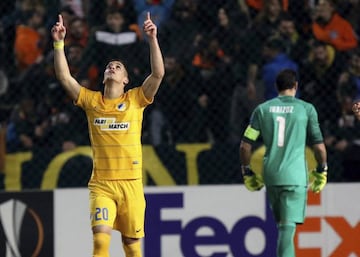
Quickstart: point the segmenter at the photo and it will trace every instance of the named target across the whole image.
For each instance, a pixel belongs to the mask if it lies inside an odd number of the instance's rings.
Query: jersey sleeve
[[[309,136],[308,140],[311,145],[321,143],[323,142],[323,138],[318,120],[318,115],[316,110],[313,105],[309,105],[308,112],[309,112],[308,115],[309,118],[307,128],[308,136]]]
[[[91,101],[93,98],[98,92],[92,91],[84,87],[81,87],[78,99],[75,101],[75,105],[76,105],[82,108],[83,109],[85,109],[90,105]]]
[[[250,120],[250,122],[244,133],[243,137],[243,141],[250,143],[252,143],[256,141],[260,135],[260,125],[259,121],[260,121],[259,117],[260,113],[260,109],[257,107],[252,114]]]
[[[142,87],[136,87],[134,88],[129,90],[129,92],[139,105],[141,107],[145,107],[153,102],[154,99],[147,99],[144,94]]]

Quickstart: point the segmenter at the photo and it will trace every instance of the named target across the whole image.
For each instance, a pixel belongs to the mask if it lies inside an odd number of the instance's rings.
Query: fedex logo
[[[296,256],[301,257],[306,257],[310,256],[317,257],[360,257],[360,223],[358,219],[352,224],[343,216],[324,214],[326,215],[314,215],[308,212],[308,214],[303,225],[297,227],[297,231],[295,237]],[[320,234],[322,238],[317,247],[300,247],[300,237],[305,234]],[[321,194],[316,194],[309,192],[308,197],[308,209],[314,208],[318,208],[322,206],[321,199]],[[336,209],[346,215],[346,210],[336,204],[344,204],[344,199],[338,199],[334,198],[332,194],[328,194],[332,199],[334,205],[324,209]],[[344,191],[343,194],[347,196],[347,202],[345,201],[352,213],[354,212],[355,216],[359,217],[359,213],[356,213],[356,209],[351,207],[351,198],[348,197],[349,193]],[[341,197],[342,193],[339,189],[339,196]],[[331,233],[335,235],[331,239]],[[351,187],[347,189],[351,192]],[[336,240],[332,239],[336,236]],[[327,246],[331,246],[331,248],[325,247]]]
[[[164,218],[162,212],[171,210],[179,213],[186,208],[184,193],[146,193],[147,202],[146,223],[146,236],[144,240],[144,253],[146,257],[157,257],[162,256],[161,251],[164,238],[177,236],[182,257],[253,257],[263,257],[276,256],[277,228],[266,200],[264,200],[264,209],[265,215],[260,216],[256,214],[243,216],[239,215],[238,219],[229,226],[225,224],[225,218],[211,214],[198,216],[194,215],[187,220],[179,214],[179,218]],[[360,222],[353,226],[343,216],[307,215],[304,225],[298,226],[295,237],[296,257],[360,257]],[[255,253],[249,248],[247,243],[249,234],[253,229],[260,230],[264,239],[261,250]],[[331,227],[339,239],[333,243],[329,242],[324,226]],[[309,194],[309,206],[320,206],[320,195]],[[205,254],[198,250],[201,246],[209,251]],[[313,243],[312,234],[317,234],[318,238]],[[228,209],[224,213],[233,211],[230,203]],[[205,229],[209,232],[205,235],[199,232]],[[245,201],[239,208],[247,208]],[[328,250],[330,245],[334,246]],[[201,206],[201,201],[197,204]]]

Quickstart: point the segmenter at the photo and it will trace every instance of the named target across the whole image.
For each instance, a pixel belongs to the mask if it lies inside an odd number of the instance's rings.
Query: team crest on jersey
[[[127,106],[125,102],[121,103],[119,103],[116,108],[118,111],[125,111]]]

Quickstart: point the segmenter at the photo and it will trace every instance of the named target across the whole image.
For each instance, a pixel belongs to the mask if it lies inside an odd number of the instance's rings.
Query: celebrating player
[[[105,69],[103,82],[105,86],[104,93],[91,91],[82,86],[74,79],[70,73],[64,50],[64,40],[66,32],[61,15],[51,31],[54,42],[54,61],[56,76],[72,100],[86,112],[93,155],[93,169],[91,178],[88,185],[90,192],[90,205],[91,223],[93,234],[93,256],[109,257],[109,248],[112,229],[120,231],[122,236],[123,248],[127,257],[141,257],[140,239],[144,236],[145,201],[142,180],[142,159],[141,136],[142,121],[144,108],[152,102],[164,75],[164,64],[157,38],[157,28],[151,19],[148,12],[143,28],[148,40],[150,48],[150,55],[151,73],[141,85],[125,92],[124,88],[129,81],[128,74],[124,64],[118,60],[109,62]]]
[[[304,220],[307,196],[308,171],[305,156],[306,138],[313,147],[318,166],[311,174],[314,180],[311,186],[312,191],[319,193],[325,185],[327,180],[327,153],[319,126],[317,112],[311,104],[295,98],[298,87],[295,71],[287,69],[282,71],[277,75],[276,82],[278,96],[261,104],[253,111],[249,125],[244,133],[240,146],[240,157],[242,165],[242,171],[245,187],[251,191],[259,190],[265,185],[271,208],[278,227],[277,257],[294,257],[295,253],[293,240],[297,224],[302,224]],[[249,165],[253,142],[257,140],[261,136],[266,148],[264,159],[264,166],[263,175],[255,174]]]

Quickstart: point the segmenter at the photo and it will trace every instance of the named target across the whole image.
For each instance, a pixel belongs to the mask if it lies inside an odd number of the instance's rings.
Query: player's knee
[[[134,238],[130,238],[124,237],[122,238],[123,244],[123,246],[126,257],[140,257],[142,256],[141,251],[140,239]]]
[[[108,257],[109,255],[109,248],[111,237],[109,234],[105,233],[96,233],[94,234],[93,235],[93,257]]]

